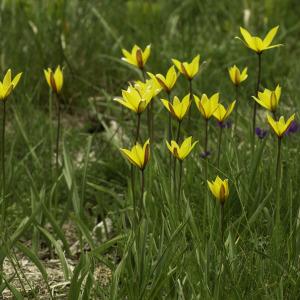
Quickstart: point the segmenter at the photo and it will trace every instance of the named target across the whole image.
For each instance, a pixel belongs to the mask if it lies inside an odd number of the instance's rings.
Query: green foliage
[[[26,296],[23,290],[14,286],[14,281],[27,282],[15,255],[16,251],[29,259],[37,268],[46,284],[48,297],[55,298],[51,293],[50,280],[39,252],[42,247],[47,247],[52,256],[58,258],[68,287],[66,297],[72,299],[298,299],[300,291],[299,274],[300,226],[299,184],[300,176],[299,132],[283,138],[282,149],[281,227],[274,231],[276,141],[271,132],[264,141],[257,140],[255,151],[251,153],[251,112],[256,79],[256,57],[234,37],[239,35],[239,25],[262,37],[271,27],[280,24],[276,41],[285,45],[262,55],[262,87],[273,89],[278,82],[283,88],[279,113],[287,116],[299,111],[299,34],[300,26],[296,0],[236,1],[158,0],[154,1],[122,0],[85,1],[79,0],[1,0],[0,26],[1,40],[0,70],[3,75],[7,68],[24,73],[19,85],[7,102],[6,160],[7,238],[0,233],[0,265],[6,257],[17,270],[11,278],[0,269],[0,294],[6,289],[10,290],[15,299],[22,299]],[[195,94],[220,92],[222,102],[229,103],[235,98],[235,92],[229,79],[227,68],[233,64],[249,67],[249,77],[241,88],[239,96],[240,127],[235,135],[231,129],[224,129],[220,169],[216,168],[218,126],[212,121],[209,128],[209,149],[212,153],[206,166],[200,155],[204,137],[204,123],[193,103],[190,130],[185,119],[182,125],[182,136],[192,135],[199,140],[199,145],[184,163],[181,200],[178,204],[170,186],[169,156],[165,143],[168,114],[156,98],[154,103],[155,115],[154,121],[155,135],[149,165],[145,171],[146,179],[145,193],[142,197],[144,217],[134,228],[133,201],[129,169],[119,152],[119,147],[131,146],[135,129],[135,116],[112,101],[131,80],[142,79],[140,72],[120,60],[122,47],[128,49],[137,44],[144,48],[150,42],[153,48],[146,70],[165,73],[171,64],[171,58],[189,60],[199,53],[203,63],[200,73],[193,82]],[[63,88],[61,155],[59,170],[54,169],[54,147],[56,123],[55,97],[49,93],[42,68],[64,66],[65,84]],[[225,247],[220,236],[219,206],[207,191],[205,168],[211,181],[217,175],[229,178],[230,196],[225,206]],[[108,217],[112,220],[113,232],[104,234],[106,241],[94,241],[93,226]],[[80,250],[76,258],[72,254],[67,232],[62,226],[68,223],[73,224]],[[96,268],[104,264],[113,274],[106,285],[96,280]],[[188,82],[181,75],[173,94],[182,97],[188,92]],[[147,137],[146,115],[142,115],[141,134],[143,142]],[[264,111],[259,109],[258,126],[267,128]],[[140,173],[135,173],[135,194],[140,196]],[[75,269],[70,269],[69,258],[76,261]]]

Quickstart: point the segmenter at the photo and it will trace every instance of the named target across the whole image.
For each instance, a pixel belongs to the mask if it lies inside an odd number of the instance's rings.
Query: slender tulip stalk
[[[246,80],[248,77],[248,73],[247,75],[248,67],[244,68],[242,72],[239,69],[236,65],[233,66],[228,69],[228,70],[230,78],[235,87],[235,99],[237,100],[235,112],[235,129],[237,128],[238,124],[238,109],[239,99],[238,95],[239,91],[239,88],[242,82]]]
[[[283,116],[280,117],[278,121],[274,120],[268,113],[267,118],[267,120],[274,133],[275,133],[278,139],[277,146],[277,150],[276,171],[276,191],[275,195],[276,199],[276,225],[280,225],[280,199],[281,179],[281,141],[284,136],[288,130],[295,118],[295,114],[293,114],[286,122]]]
[[[167,96],[169,102],[171,102],[171,92],[174,87],[175,84],[179,75],[176,71],[174,66],[171,66],[168,70],[166,76],[165,76],[161,74],[155,74],[155,75],[149,72],[147,73],[151,79],[155,81],[160,87],[162,89],[166,92]],[[169,134],[168,139],[170,140],[172,139],[171,132],[171,115],[169,115],[169,125],[168,123],[169,129]]]
[[[132,165],[134,167],[138,168],[141,172],[141,197],[139,203],[136,203],[135,197],[133,194],[134,218],[137,221],[141,219],[142,213],[144,188],[145,184],[144,173],[146,167],[149,161],[150,157],[150,141],[149,139],[144,143],[143,147],[141,144],[137,143],[130,150],[128,149],[121,148],[120,150],[124,156]]]
[[[219,103],[219,93],[216,93],[209,97],[205,94],[202,94],[201,99],[198,96],[194,95],[194,100],[197,107],[199,111],[203,117],[205,121],[204,136],[204,147],[203,145],[204,150],[203,157],[207,158],[208,152],[208,124],[209,120],[213,115],[213,114],[218,107]]]
[[[5,142],[6,110],[6,102],[9,96],[17,85],[23,73],[18,73],[12,80],[11,68],[6,73],[4,77],[2,82],[0,82],[0,100],[3,104],[2,123],[2,129],[1,142],[2,146],[1,151],[1,156],[2,178],[2,194],[1,217],[1,227],[4,233],[5,238],[6,226],[5,228],[6,214],[6,198],[5,200],[6,192],[6,176],[5,169],[6,171],[5,160]]]
[[[224,233],[225,229],[224,214],[224,205],[229,196],[229,192],[228,179],[222,180],[218,175],[215,180],[216,181],[207,181],[209,189],[210,189],[215,198],[219,201],[220,205],[220,229],[222,245],[224,245]]]
[[[279,26],[275,26],[277,27],[272,28],[267,34],[264,39],[258,38],[260,37],[253,36],[245,29],[241,27],[240,26],[240,31],[243,38],[243,41],[241,38],[237,37],[239,39],[244,43],[246,47],[247,47],[256,53],[258,57],[258,65],[257,80],[255,94],[257,98],[258,96],[259,89],[261,78],[261,59],[262,53],[266,51],[267,50],[281,46],[281,44],[271,45],[272,42],[277,33]],[[257,102],[254,102],[252,122],[253,136],[252,150],[254,150],[255,138],[256,120]]]
[[[61,90],[63,85],[64,79],[62,70],[59,65],[54,72],[49,68],[46,70],[44,70],[45,77],[47,82],[49,86],[55,94],[56,95],[57,103],[57,125],[56,144],[56,170],[58,170],[59,162],[59,146],[61,127]]]
[[[189,89],[190,101],[192,100],[193,92],[192,81],[199,71],[200,57],[200,55],[195,56],[191,62],[192,63],[184,62],[180,62],[180,61],[176,59],[172,59],[173,64],[175,65],[180,73],[184,75],[189,82]],[[191,110],[190,109],[188,116],[188,129],[190,126]]]
[[[235,100],[228,106],[227,110],[222,104],[219,104],[217,108],[214,112],[213,115],[217,120],[219,124],[220,131],[219,132],[218,148],[217,161],[217,166],[219,169],[220,159],[221,148],[222,138],[222,133],[224,125],[224,123],[228,118],[232,112],[235,106],[236,102],[236,100]]]
[[[175,120],[176,119],[178,122],[178,126],[176,138],[176,142],[179,142],[180,133],[181,123],[186,114],[190,108],[191,103],[190,99],[190,95],[188,94],[180,101],[178,97],[176,95],[173,99],[173,102],[167,101],[169,100],[161,99],[161,100],[166,109],[168,110]]]
[[[177,142],[173,140],[169,143],[170,142],[166,141],[167,146],[170,152],[171,152],[175,159],[179,160],[180,164],[180,168],[179,181],[177,193],[177,200],[179,204],[181,191],[182,173],[182,163],[184,159],[188,156],[193,149],[197,143],[199,141],[196,141],[192,143],[192,137],[189,137],[184,140],[180,146],[179,146]],[[174,184],[174,188],[176,188],[176,184]],[[174,195],[176,195],[176,191],[174,191]],[[174,174],[174,180],[175,178],[175,174]]]

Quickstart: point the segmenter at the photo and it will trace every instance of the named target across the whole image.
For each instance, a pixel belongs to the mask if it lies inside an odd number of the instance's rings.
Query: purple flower
[[[218,126],[222,128],[231,128],[232,127],[232,123],[229,119],[228,121],[221,122],[217,121]]]
[[[258,137],[259,139],[263,139],[267,136],[268,132],[268,131],[258,127],[256,127],[255,132],[255,133]]]
[[[200,157],[204,159],[208,157],[209,155],[210,157],[211,152],[210,151],[206,151],[202,153],[201,152]]]
[[[292,134],[298,132],[300,128],[299,129],[299,125],[294,119],[286,132],[287,135]]]

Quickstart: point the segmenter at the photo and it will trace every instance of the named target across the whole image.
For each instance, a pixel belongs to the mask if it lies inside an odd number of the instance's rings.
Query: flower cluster
[[[236,65],[228,68],[229,79],[235,87],[235,98],[226,105],[220,101],[220,92],[215,92],[209,96],[205,93],[198,95],[193,92],[194,80],[201,70],[200,55],[196,55],[190,62],[172,58],[173,65],[167,70],[166,75],[152,72],[146,72],[145,68],[151,52],[150,44],[143,51],[139,46],[135,45],[130,52],[122,48],[123,60],[141,70],[144,80],[130,83],[127,89],[122,91],[122,97],[116,97],[115,100],[138,115],[138,124],[135,144],[131,150],[121,148],[121,151],[131,164],[144,171],[150,157],[150,143],[155,141],[148,139],[143,146],[139,144],[140,136],[140,118],[142,113],[147,110],[147,120],[149,136],[153,137],[153,114],[157,113],[153,108],[156,96],[164,91],[165,95],[161,97],[161,103],[169,114],[169,133],[166,142],[167,148],[174,158],[174,167],[177,159],[181,164],[195,147],[198,141],[194,141],[192,136],[181,138],[181,124],[188,114],[188,125],[185,132],[190,132],[190,118],[193,102],[204,122],[203,143],[200,143],[203,149],[199,156],[206,161],[212,152],[208,148],[208,141],[210,124],[209,120],[213,118],[217,120],[220,130],[218,145],[217,170],[219,166],[223,129],[231,127],[226,125],[233,123],[229,119],[235,109],[235,119],[233,129],[236,133],[238,116],[238,106],[240,99],[238,92],[242,83],[248,79],[248,66],[240,70]],[[279,84],[272,90],[265,88],[262,92],[260,88],[261,66],[261,54],[267,50],[281,46],[281,44],[272,44],[278,30],[278,25],[268,32],[264,39],[251,35],[246,29],[239,27],[242,38],[238,37],[246,46],[257,54],[259,58],[258,81],[256,88],[256,94],[252,96],[254,105],[253,124],[253,136],[257,135],[261,139],[266,137],[268,131],[255,127],[257,103],[274,115],[267,114],[267,122],[280,140],[287,133],[294,123],[295,113],[285,121],[283,116],[276,118],[282,89]],[[208,186],[214,196],[223,206],[229,195],[229,188],[228,179],[222,180],[218,175],[214,181],[207,180]],[[172,94],[181,75],[189,82],[189,91],[181,97],[177,94]],[[172,119],[177,123],[177,135],[173,134],[174,126]],[[254,148],[255,139],[251,144]]]

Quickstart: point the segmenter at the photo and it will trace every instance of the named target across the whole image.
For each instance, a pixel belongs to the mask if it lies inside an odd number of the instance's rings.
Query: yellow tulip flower
[[[137,167],[142,171],[144,170],[150,158],[150,140],[148,139],[144,144],[143,146],[138,143],[137,142],[135,146],[133,146],[131,150],[120,148],[120,150],[128,160],[130,163]]]
[[[270,126],[278,137],[278,138],[282,138],[283,136],[289,128],[292,122],[295,118],[295,114],[293,114],[286,122],[283,116],[280,117],[278,121],[274,120],[268,113],[267,118],[267,120]]]
[[[213,116],[221,123],[223,123],[229,116],[233,110],[235,106],[236,102],[236,100],[235,100],[228,106],[227,110],[222,104],[219,104],[216,110],[214,111]]]
[[[17,85],[22,75],[22,73],[18,73],[12,80],[11,73],[11,69],[8,69],[8,70],[5,75],[2,82],[0,80],[0,100],[6,100],[13,90]]]
[[[164,76],[161,74],[157,74],[155,75],[149,72],[147,73],[153,80],[157,81],[160,86],[168,93],[170,93],[170,92],[174,86],[177,80],[178,76],[174,66],[171,66],[167,72],[166,76]]]
[[[241,82],[245,81],[248,77],[247,71],[248,69],[247,67],[242,70],[244,71],[240,72],[239,68],[235,65],[234,66],[229,68],[228,70],[230,78],[234,85],[239,86]]]
[[[176,95],[173,99],[173,103],[169,102],[168,100],[162,99],[161,100],[164,105],[168,110],[174,118],[175,118],[179,121],[183,121],[182,120],[188,111],[191,104],[190,98],[190,94],[187,94],[182,100],[181,102],[177,96]]]
[[[144,94],[146,90],[152,90],[153,97],[154,97],[160,93],[162,89],[161,85],[155,80],[153,79],[147,79],[146,82],[145,82],[138,80],[134,82],[134,87],[142,94]]]
[[[253,99],[262,106],[267,109],[271,111],[271,112],[275,112],[277,108],[280,99],[281,93],[281,88],[278,84],[274,91],[268,89],[264,89],[264,91],[262,92],[258,92],[258,98],[254,96],[252,96]]]
[[[51,68],[45,69],[44,72],[46,80],[50,88],[57,94],[59,94],[62,88],[63,84],[63,74],[62,69],[58,66],[55,71],[54,73]]]
[[[244,41],[238,37],[237,38],[243,41],[246,46],[247,47],[259,54],[266,50],[281,46],[282,44],[271,45],[272,42],[278,30],[279,26],[275,26],[277,27],[272,28],[267,34],[264,39],[262,39],[256,36],[252,36],[247,30],[241,27],[240,26],[240,31],[243,37]]]
[[[219,200],[222,205],[224,204],[227,199],[229,195],[229,192],[228,179],[222,180],[218,175],[215,180],[211,182],[207,180],[208,185],[210,190],[217,200]]]
[[[201,97],[201,101],[196,95],[194,95],[194,99],[197,107],[200,112],[205,119],[208,120],[213,114],[217,108],[219,104],[219,93],[214,93],[209,99],[208,96],[205,94],[204,93]]]
[[[166,143],[168,148],[173,155],[175,157],[181,161],[183,161],[189,154],[195,146],[196,145],[198,141],[196,141],[192,143],[192,138],[191,136],[187,138],[182,142],[181,146],[178,145],[176,141],[172,140],[170,145],[168,141],[166,141]]]
[[[143,69],[150,55],[151,51],[151,45],[147,45],[144,51],[138,46],[136,45],[134,45],[131,51],[131,53],[125,49],[122,49],[122,52],[124,56],[122,59],[123,60],[130,64],[135,66],[141,69]]]
[[[153,88],[152,83],[151,84],[150,82],[148,86],[144,86],[134,87],[131,85],[126,89],[128,90],[122,90],[122,97],[118,97],[114,98],[114,100],[138,114],[140,114],[145,110],[147,106],[150,102],[153,96]]]
[[[194,57],[191,63],[185,62],[180,62],[180,61],[176,59],[172,59],[173,64],[176,66],[180,73],[182,73],[188,80],[192,80],[195,77],[199,70],[200,55],[196,55],[198,56]]]

